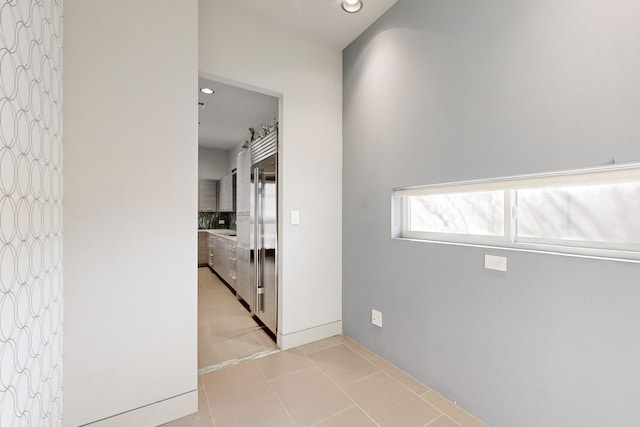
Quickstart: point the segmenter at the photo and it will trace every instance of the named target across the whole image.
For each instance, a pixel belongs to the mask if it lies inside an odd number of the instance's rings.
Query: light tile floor
[[[300,426],[345,427],[389,426],[396,427],[488,427],[485,424],[405,373],[347,337],[341,335],[248,361],[199,376],[199,412],[169,423],[165,427],[290,427]]]
[[[276,345],[253,319],[251,315],[242,305],[232,293],[208,267],[198,268],[198,368],[203,369],[232,360],[241,358],[266,351],[278,349]]]

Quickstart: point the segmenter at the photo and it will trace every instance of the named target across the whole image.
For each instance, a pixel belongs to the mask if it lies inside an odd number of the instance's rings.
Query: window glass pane
[[[625,183],[620,184],[596,185],[577,187],[522,190],[517,191],[518,216],[517,221],[517,237],[542,238],[593,242],[636,243],[640,242],[640,183]]]
[[[410,231],[477,235],[488,236],[504,236],[504,191],[492,191],[487,192],[458,193],[415,196],[409,197],[409,206],[408,227]]]

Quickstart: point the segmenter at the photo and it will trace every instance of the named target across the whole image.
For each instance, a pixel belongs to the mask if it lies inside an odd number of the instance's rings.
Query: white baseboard
[[[87,427],[155,427],[198,411],[198,390],[192,391],[163,401],[139,408],[92,423],[86,424]]]
[[[282,335],[279,331],[277,337],[278,345],[282,350],[286,350],[292,348],[312,342],[340,334],[342,333],[342,320],[338,321],[299,331],[298,331]]]

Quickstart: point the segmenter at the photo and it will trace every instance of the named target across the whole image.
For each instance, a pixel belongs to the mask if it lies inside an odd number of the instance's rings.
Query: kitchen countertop
[[[213,234],[221,236],[229,240],[236,241],[237,241],[236,232],[235,230],[221,229],[198,229],[198,232],[206,232],[210,234]]]

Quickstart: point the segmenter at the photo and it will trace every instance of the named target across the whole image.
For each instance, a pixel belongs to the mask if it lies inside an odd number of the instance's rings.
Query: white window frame
[[[393,217],[400,222],[400,228],[395,231],[394,238],[440,243],[465,245],[549,253],[564,255],[611,259],[636,262],[640,262],[640,243],[614,243],[543,238],[521,237],[516,236],[517,224],[517,213],[516,198],[517,190],[531,188],[552,188],[598,184],[613,184],[627,182],[640,183],[640,162],[601,167],[540,174],[516,176],[496,179],[467,181],[414,187],[403,187],[392,190],[395,199]],[[409,230],[409,197],[433,194],[445,194],[477,191],[504,191],[504,236],[492,236],[451,233],[440,233]]]

